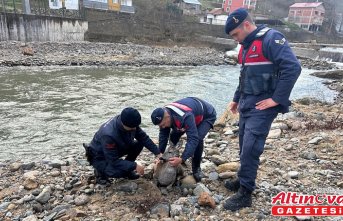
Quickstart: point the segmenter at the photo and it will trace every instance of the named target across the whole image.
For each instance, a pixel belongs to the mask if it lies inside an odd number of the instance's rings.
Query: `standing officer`
[[[160,127],[159,138],[159,148],[162,154],[165,151],[169,138],[172,143],[176,144],[185,132],[187,136],[187,141],[185,149],[181,157],[175,157],[170,159],[169,163],[173,166],[177,166],[191,157],[193,157],[192,162],[192,170],[195,181],[200,182],[204,175],[201,170],[200,166],[202,158],[203,148],[203,139],[212,127],[216,119],[216,111],[212,105],[200,99],[193,97],[188,97],[174,102],[162,108],[158,108],[153,111],[151,115],[151,119],[154,125],[158,125]]]
[[[264,144],[272,123],[277,114],[287,112],[291,103],[289,100],[289,96],[296,81],[301,72],[301,66],[288,44],[284,36],[279,32],[264,26],[256,26],[251,17],[245,9],[240,8],[229,15],[225,26],[225,32],[241,44],[241,49],[239,53],[238,58],[241,67],[239,85],[234,95],[233,101],[229,103],[229,107],[232,113],[236,114],[238,109],[240,115],[239,122],[239,134],[240,160],[241,166],[238,172],[238,179],[232,182],[226,182],[225,185],[228,190],[239,191],[224,203],[224,208],[233,211],[238,210],[244,207],[249,207],[252,203],[251,194],[255,187],[255,182],[260,156],[264,150]]]
[[[94,137],[89,146],[85,146],[90,163],[95,169],[98,183],[104,184],[110,178],[120,178],[137,179],[144,174],[144,167],[136,163],[135,161],[145,145],[154,155],[158,156],[160,152],[158,148],[144,131],[139,126],[141,122],[141,116],[137,109],[129,107],[122,110],[121,114],[110,119],[101,126],[99,130],[95,133]],[[126,155],[125,160],[120,158]]]

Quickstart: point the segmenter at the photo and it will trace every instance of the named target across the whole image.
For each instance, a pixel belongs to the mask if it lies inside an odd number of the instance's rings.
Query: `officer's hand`
[[[171,165],[175,167],[181,164],[182,163],[182,159],[178,157],[173,157],[169,159],[170,166]]]
[[[139,175],[144,175],[144,168],[141,164],[140,166],[137,162],[136,171]]]
[[[276,102],[271,99],[273,98],[269,98],[264,100],[263,100],[257,103],[256,104],[256,109],[260,110],[264,110],[278,105],[278,103],[276,103]]]
[[[233,101],[229,103],[229,110],[232,112],[230,113],[237,114],[238,103],[237,102],[233,102]]]

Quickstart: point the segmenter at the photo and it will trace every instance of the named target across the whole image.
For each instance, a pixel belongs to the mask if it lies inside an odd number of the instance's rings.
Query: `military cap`
[[[229,15],[226,22],[225,29],[226,34],[228,34],[233,30],[239,26],[247,17],[248,16],[248,12],[246,9],[242,8],[238,8],[230,14]]]
[[[157,108],[152,112],[151,117],[152,122],[154,125],[158,125],[162,122],[164,115],[164,109],[162,108]]]

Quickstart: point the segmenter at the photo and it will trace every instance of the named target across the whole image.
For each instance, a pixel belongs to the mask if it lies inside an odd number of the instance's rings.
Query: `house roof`
[[[189,4],[193,4],[200,5],[202,4],[197,0],[184,0],[182,1]]]
[[[322,4],[322,2],[314,2],[312,3],[296,3],[290,6],[290,8],[296,7],[297,8],[315,8]]]
[[[212,9],[209,13],[210,14],[216,15],[220,15],[223,14],[223,9],[221,8],[216,8]]]

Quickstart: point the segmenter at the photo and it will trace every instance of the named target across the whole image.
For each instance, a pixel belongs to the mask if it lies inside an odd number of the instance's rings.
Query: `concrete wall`
[[[0,13],[0,41],[12,40],[23,41],[83,41],[85,32],[88,30],[88,23],[87,21],[65,18],[44,16],[32,15],[6,14]]]
[[[311,49],[309,45],[309,48],[305,48],[293,47],[292,49],[297,56],[306,58],[317,59],[327,60],[335,62],[343,62],[343,53],[338,52],[322,51]]]

